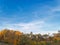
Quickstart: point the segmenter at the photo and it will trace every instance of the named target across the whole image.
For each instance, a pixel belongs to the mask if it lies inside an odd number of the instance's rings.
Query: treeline
[[[42,34],[33,34],[32,32],[29,34],[25,34],[21,32],[17,31],[10,30],[8,29],[3,29],[5,30],[1,30],[0,33],[0,43],[3,42],[1,43],[5,43],[13,45],[60,45],[60,32],[56,33],[55,32],[53,36],[51,36],[48,34],[40,35]]]

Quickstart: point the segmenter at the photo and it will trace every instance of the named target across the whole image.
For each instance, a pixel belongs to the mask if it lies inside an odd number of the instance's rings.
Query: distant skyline
[[[60,0],[0,0],[0,29],[6,29],[4,28],[11,29],[12,29],[20,31],[27,33],[31,32],[36,33],[43,33],[41,34],[48,33],[53,33],[58,31],[59,29],[60,31]]]

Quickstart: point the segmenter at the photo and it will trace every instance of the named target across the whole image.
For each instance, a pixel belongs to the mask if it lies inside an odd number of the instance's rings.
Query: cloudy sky
[[[43,33],[41,34],[45,33],[49,33],[58,32],[56,31],[60,30],[60,0],[0,0],[0,29],[6,29],[4,28],[11,29],[12,29],[20,31],[27,33],[31,32],[32,31],[34,33]]]

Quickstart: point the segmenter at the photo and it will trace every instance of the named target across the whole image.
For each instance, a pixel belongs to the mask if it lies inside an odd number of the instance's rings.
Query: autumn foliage
[[[25,34],[21,32],[17,31],[10,30],[8,29],[3,29],[5,30],[1,30],[0,33],[0,42],[5,43],[9,45],[9,44],[14,45],[60,45],[60,33],[56,33],[58,34],[55,33],[53,36],[49,36],[48,34],[40,35],[42,34],[33,34],[32,32],[29,34]]]
[[[1,31],[0,34],[0,41],[10,43],[14,44],[14,45],[18,42],[19,38],[22,34],[21,32],[17,31],[10,30],[6,29],[5,29]]]

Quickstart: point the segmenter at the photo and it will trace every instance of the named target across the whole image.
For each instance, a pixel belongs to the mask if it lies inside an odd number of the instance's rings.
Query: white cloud
[[[58,6],[54,8],[53,7],[52,12],[60,11],[60,6]]]
[[[54,29],[55,25],[54,27],[54,24],[49,24],[46,22],[45,21],[45,20],[40,21],[42,20],[35,20],[37,21],[33,21],[28,23],[22,23],[10,24],[5,24],[3,28],[11,29],[21,31],[25,33],[30,33],[32,31],[34,33],[39,33],[43,34],[48,33],[53,33],[57,31],[53,31],[57,28]],[[51,27],[51,31],[50,29]]]
[[[32,22],[27,23],[23,23],[11,24],[4,24],[3,27],[4,28],[10,29],[19,30],[23,32],[31,32],[31,31],[35,33],[41,30],[39,29],[42,28],[45,23],[44,21],[34,21]]]
[[[15,24],[15,26],[19,26],[23,29],[21,30],[37,30],[37,29],[42,27],[44,23],[44,21],[33,21],[35,22],[23,23]]]

